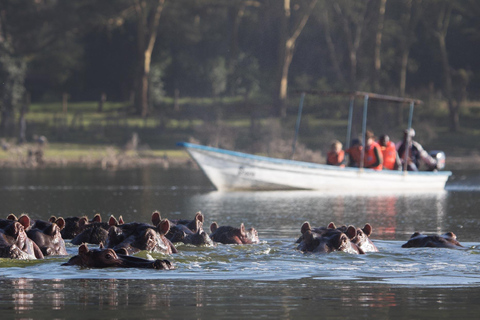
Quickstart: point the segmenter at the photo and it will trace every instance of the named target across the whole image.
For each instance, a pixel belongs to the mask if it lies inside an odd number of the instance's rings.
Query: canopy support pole
[[[298,113],[297,117],[295,130],[295,134],[292,146],[292,152],[291,159],[293,160],[295,152],[296,144],[296,142],[299,130],[302,112],[305,95],[305,92],[302,92],[300,102]]]
[[[411,101],[410,104],[409,114],[407,130],[408,130],[407,137],[406,142],[405,140],[406,145],[404,155],[404,162],[403,167],[404,175],[407,175],[408,168],[409,154],[412,143],[412,138],[409,133],[411,128],[412,128],[413,115],[414,107],[414,101]]]
[[[363,116],[362,129],[362,147],[360,163],[360,169],[362,170],[364,167],[364,157],[365,153],[366,137],[366,131],[367,115],[368,105],[369,95],[365,95],[364,98]]]
[[[353,94],[350,98],[349,112],[348,121],[347,133],[346,140],[346,145],[345,149],[347,149],[350,147],[351,139],[351,135],[353,116],[353,109],[354,105],[355,97]]]

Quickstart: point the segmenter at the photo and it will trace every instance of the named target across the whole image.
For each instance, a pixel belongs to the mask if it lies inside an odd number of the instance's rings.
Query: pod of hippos
[[[124,222],[121,215],[117,220],[113,215],[104,223],[99,213],[90,220],[86,217],[51,218],[47,221],[30,219],[28,215],[22,215],[18,218],[12,213],[5,219],[0,219],[0,258],[23,259],[42,259],[47,256],[57,255],[62,256],[68,255],[64,239],[71,239],[72,244],[79,245],[78,253],[62,265],[69,266],[74,265],[86,268],[104,268],[108,267],[127,268],[146,268],[164,270],[175,269],[169,260],[151,260],[133,256],[136,252],[145,251],[167,254],[173,254],[178,252],[173,243],[179,242],[199,246],[214,246],[218,243],[227,244],[259,244],[258,231],[253,228],[246,229],[243,223],[239,227],[219,226],[217,222],[212,222],[209,235],[203,229],[204,217],[201,212],[197,212],[192,220],[185,219],[171,220],[161,218],[160,212],[154,211],[151,217],[151,223]],[[300,229],[301,234],[297,241],[297,250],[302,252],[327,253],[338,251],[354,254],[364,254],[370,252],[378,252],[377,248],[370,238],[373,230],[371,225],[367,223],[363,228],[345,225],[338,227],[332,222],[325,227],[311,227],[310,222],[304,222]],[[401,247],[405,248],[422,247],[453,248],[459,249],[464,247],[456,240],[455,234],[451,232],[440,235],[424,235],[417,232]],[[89,249],[87,244],[99,244],[99,249]]]

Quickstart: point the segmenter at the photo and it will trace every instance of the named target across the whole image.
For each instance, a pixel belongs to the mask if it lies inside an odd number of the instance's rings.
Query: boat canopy
[[[349,113],[346,143],[346,148],[350,148],[351,132],[353,117],[353,109],[355,98],[363,98],[364,102],[363,107],[362,132],[362,153],[360,167],[362,170],[363,166],[363,162],[365,146],[368,103],[369,100],[376,100],[390,102],[394,102],[402,104],[409,104],[410,106],[407,130],[410,130],[412,126],[413,113],[415,105],[423,104],[423,101],[416,99],[404,97],[399,97],[374,93],[369,92],[357,91],[346,92],[334,91],[299,90],[296,92],[301,94],[300,104],[297,119],[294,139],[292,149],[292,160],[295,152],[295,146],[298,134],[305,95],[308,94],[322,96],[344,96],[350,98]],[[407,162],[405,160],[404,167],[404,173],[407,174],[406,165],[407,167]],[[405,158],[408,158],[409,148],[406,148]],[[411,144],[411,138],[409,135],[408,139],[409,139],[408,143]]]

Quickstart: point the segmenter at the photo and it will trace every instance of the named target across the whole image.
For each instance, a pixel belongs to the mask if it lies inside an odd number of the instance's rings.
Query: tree
[[[299,6],[302,5],[297,14],[292,14],[292,10],[290,0],[283,0],[283,7],[280,16],[281,23],[280,28],[279,56],[277,76],[277,80],[276,85],[278,89],[275,101],[278,103],[278,114],[282,117],[286,117],[286,108],[288,84],[288,77],[290,65],[294,55],[296,42],[307,22],[318,0],[309,0],[308,2],[298,3]]]
[[[160,18],[165,4],[165,0],[157,0],[153,1],[143,0],[134,0],[137,23],[137,46],[138,56],[135,81],[135,106],[137,111],[142,117],[146,117],[148,113],[148,99],[149,77],[152,58],[152,53],[155,45]]]
[[[436,14],[432,17],[436,18],[431,25],[431,31],[438,42],[443,82],[443,93],[447,101],[449,112],[450,131],[454,132],[458,130],[459,126],[459,104],[457,104],[453,96],[451,67],[449,61],[446,40],[447,33],[449,28],[453,7],[451,1],[445,0],[447,1],[432,1],[430,9]]]

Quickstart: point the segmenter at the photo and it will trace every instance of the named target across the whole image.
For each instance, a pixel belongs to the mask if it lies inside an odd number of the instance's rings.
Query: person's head
[[[390,139],[388,135],[384,134],[382,134],[379,139],[379,143],[380,145],[385,147],[389,143]]]
[[[404,139],[406,139],[408,137],[413,138],[415,135],[415,130],[412,128],[408,128],[410,129],[405,129],[404,132]]]
[[[331,145],[331,150],[337,153],[341,151],[343,147],[342,143],[340,141],[336,140],[334,140]]]
[[[367,130],[366,133],[366,144],[367,146],[372,144],[374,142],[375,138],[374,134],[371,130]]]

